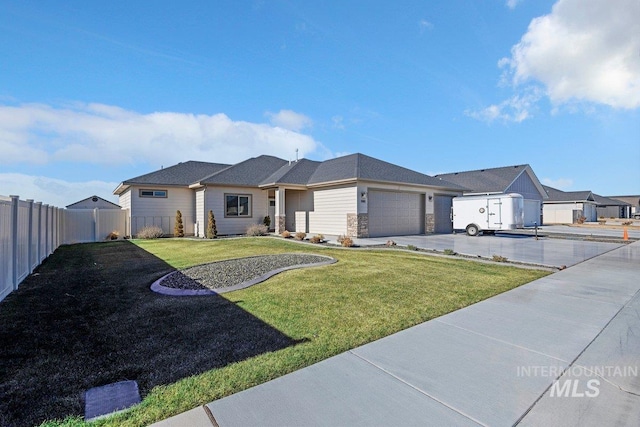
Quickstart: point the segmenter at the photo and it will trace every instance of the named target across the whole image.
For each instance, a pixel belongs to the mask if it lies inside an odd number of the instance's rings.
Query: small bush
[[[263,224],[268,228],[269,228],[271,224],[271,220],[270,216],[265,216],[263,220]]]
[[[163,236],[163,230],[158,226],[146,226],[139,230],[138,231],[137,238],[144,239],[155,239]]]
[[[291,233],[289,231],[285,230],[281,233],[281,237],[286,238],[291,238]]]
[[[509,258],[498,255],[493,255],[492,260],[496,262],[506,262],[508,259]]]
[[[353,241],[350,237],[342,236],[341,242],[339,238],[339,241],[342,247],[352,247],[354,246],[354,242]]]
[[[347,237],[344,235],[340,235],[339,237],[338,235],[337,242],[340,244],[344,243],[343,242]]]
[[[419,249],[415,246],[410,244],[410,245],[407,246],[408,251],[409,250],[416,251]]]
[[[450,249],[444,249],[444,254],[449,255],[457,255],[457,254],[454,250]]]
[[[119,232],[116,230],[113,231],[107,235],[106,240],[117,240],[119,236]]]
[[[264,236],[268,234],[268,227],[263,224],[253,224],[248,227],[246,231],[246,235],[249,236]]]
[[[305,239],[306,237],[306,233],[302,232],[299,232],[295,233],[295,239],[300,241]]]
[[[182,217],[180,210],[177,210],[175,219],[174,232],[174,237],[184,237],[184,229]]]
[[[577,218],[577,223],[580,224],[584,224],[585,220],[586,222],[586,217],[582,216],[581,216]]]
[[[626,226],[631,226],[633,223],[633,221],[625,221],[621,223],[623,224],[621,225]]]
[[[324,240],[324,236],[320,234],[321,235],[316,235],[312,237],[309,239],[311,243],[316,243],[314,244],[322,243]]]
[[[217,238],[217,231],[216,222],[214,214],[212,210],[210,210],[208,214],[208,219],[206,233],[206,237],[209,239],[213,239]]]
[[[385,245],[388,247],[392,247],[397,245],[395,241],[392,240],[388,240]]]
[[[598,223],[600,225],[604,225],[606,224],[606,220],[599,220]]]

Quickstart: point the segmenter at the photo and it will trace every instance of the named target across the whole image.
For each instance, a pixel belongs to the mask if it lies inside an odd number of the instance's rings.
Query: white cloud
[[[551,101],[556,105],[576,101],[608,105],[615,108],[630,109],[640,107],[640,23],[640,2],[635,0],[560,0],[553,6],[551,14],[533,19],[526,33],[516,45],[512,47],[511,57],[501,60],[501,66],[507,67],[506,78],[516,86],[538,81],[544,86]]]
[[[287,111],[275,114],[276,120],[289,120],[287,127],[241,121],[234,121],[224,114],[202,115],[167,112],[144,114],[109,105],[76,103],[65,107],[57,107],[40,104],[25,104],[17,106],[0,105],[0,164],[27,162],[41,164],[62,161],[101,164],[143,163],[167,164],[185,160],[197,160],[232,163],[260,154],[269,154],[287,158],[298,148],[302,156],[325,148],[311,137],[290,129],[300,129],[311,124],[310,119],[296,113]]]
[[[512,10],[516,8],[516,6],[523,0],[507,0],[506,2],[506,6],[510,9]]]
[[[273,125],[296,132],[312,127],[313,121],[308,117],[303,114],[297,113],[291,110],[281,110],[277,113],[267,112],[265,114]]]
[[[421,19],[418,24],[419,26],[420,32],[421,34],[425,32],[423,31],[430,30],[433,28],[433,24],[429,21],[425,19]]]
[[[547,178],[543,178],[541,181],[543,184],[563,191],[569,191],[573,185],[573,180],[568,178],[561,178],[555,179]]]
[[[473,118],[490,123],[497,120],[504,122],[514,122],[519,123],[533,116],[533,111],[541,96],[539,91],[533,88],[526,93],[517,94],[499,104],[494,104],[479,110],[469,110],[465,111],[466,115]]]
[[[40,176],[34,176],[16,173],[0,173],[0,187],[4,196],[15,195],[19,195],[21,200],[30,199],[48,204],[53,206],[64,207],[70,204],[94,195],[96,195],[116,203],[118,202],[118,198],[112,194],[118,183],[100,181],[72,182]]]

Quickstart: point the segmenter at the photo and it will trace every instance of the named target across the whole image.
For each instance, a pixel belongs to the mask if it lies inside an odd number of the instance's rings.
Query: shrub
[[[324,236],[321,234],[317,235],[316,235],[310,238],[310,242],[315,244],[322,243],[324,240]]]
[[[270,216],[265,216],[263,220],[263,224],[268,228],[269,228],[271,224],[271,220]]]
[[[581,216],[577,218],[577,223],[580,224],[584,224],[585,220],[586,222],[586,217],[582,216]]]
[[[306,233],[302,232],[299,232],[295,233],[295,239],[298,240],[304,240],[306,237]]]
[[[210,210],[208,214],[208,220],[207,224],[206,237],[209,239],[213,239],[217,238],[217,230],[215,217],[212,210]]]
[[[343,236],[339,236],[343,239],[339,239],[339,241],[343,248],[344,247],[353,247],[354,245],[354,244],[353,240],[349,237]]]
[[[457,254],[454,250],[450,249],[444,249],[444,254],[449,255],[455,255]]]
[[[106,240],[117,240],[119,235],[119,232],[116,230],[113,231],[107,235]]]
[[[626,226],[631,226],[633,223],[633,221],[625,221],[621,223],[623,224],[621,225]]]
[[[391,240],[388,240],[386,243],[387,248],[388,247],[392,247],[397,245],[395,241]]]
[[[344,235],[339,235],[337,239],[338,243],[342,244],[343,242],[347,237]]]
[[[175,219],[174,232],[174,237],[184,237],[184,229],[182,217],[180,210],[177,210]]]
[[[163,236],[163,231],[160,227],[156,226],[146,226],[139,230],[138,231],[137,238],[144,239],[155,239]]]
[[[496,262],[506,262],[508,259],[509,258],[498,255],[493,255],[492,260]]]
[[[419,249],[415,246],[410,244],[410,245],[407,246],[408,251],[409,250],[416,251]]]
[[[598,220],[599,225],[604,225],[606,224],[606,220]]]
[[[291,233],[289,231],[285,230],[281,233],[281,236],[284,238],[289,238],[291,237]]]
[[[266,225],[262,224],[252,224],[247,228],[246,233],[247,236],[263,236],[268,234],[268,229]]]

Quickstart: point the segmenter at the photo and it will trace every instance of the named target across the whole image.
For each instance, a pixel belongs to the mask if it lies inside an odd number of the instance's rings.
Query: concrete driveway
[[[442,251],[450,249],[460,254],[477,257],[491,258],[495,255],[505,257],[510,261],[520,262],[558,268],[564,266],[568,267],[620,247],[622,244],[589,241],[543,238],[537,240],[531,236],[504,234],[471,237],[464,234],[444,234],[438,235],[394,236],[382,238],[356,239],[357,244],[364,247],[383,244],[392,239],[397,245],[404,246],[412,245],[422,249]]]

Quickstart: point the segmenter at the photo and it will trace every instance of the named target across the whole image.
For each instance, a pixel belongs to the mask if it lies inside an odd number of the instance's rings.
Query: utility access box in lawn
[[[524,200],[522,195],[514,193],[508,194],[481,195],[475,196],[462,196],[453,198],[452,211],[453,226],[454,230],[465,230],[469,236],[475,236],[482,232],[493,232],[504,230],[512,230],[524,227]]]

